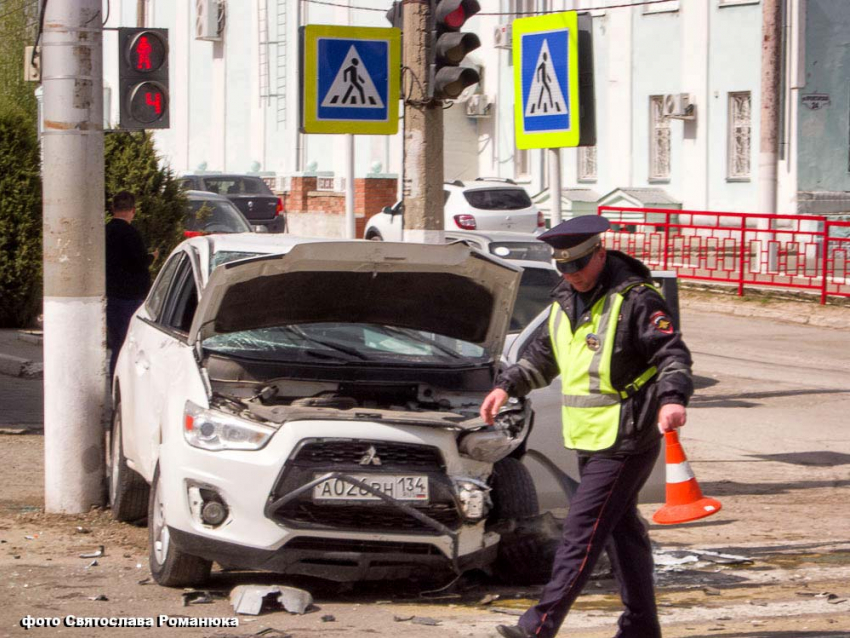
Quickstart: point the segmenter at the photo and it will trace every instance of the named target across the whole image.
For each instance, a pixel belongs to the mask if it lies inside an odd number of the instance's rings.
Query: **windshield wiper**
[[[343,353],[362,361],[369,360],[367,356],[355,349],[311,336],[299,329],[291,326],[284,326],[282,329],[307,341],[327,348],[334,351]],[[330,358],[333,356],[320,351],[308,350],[307,352],[315,356],[324,356]]]

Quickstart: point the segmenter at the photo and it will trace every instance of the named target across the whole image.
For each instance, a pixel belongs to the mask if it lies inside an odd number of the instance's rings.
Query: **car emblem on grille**
[[[360,458],[359,464],[364,466],[373,465],[379,466],[382,464],[381,459],[377,456],[377,452],[374,446],[370,446],[364,455]]]
[[[249,200],[247,205],[249,209],[252,209],[253,207],[253,201],[251,200]]]

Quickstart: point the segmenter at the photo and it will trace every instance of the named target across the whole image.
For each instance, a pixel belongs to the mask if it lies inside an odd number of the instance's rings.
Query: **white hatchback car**
[[[302,239],[286,235],[213,235],[188,239],[173,251],[133,320],[117,363],[113,385],[114,417],[107,443],[109,499],[115,519],[149,521],[151,574],[165,586],[199,585],[208,577],[212,563],[346,581],[403,577],[447,567],[456,571],[494,567],[519,575],[531,565],[499,531],[539,512],[531,476],[518,458],[532,414],[526,401],[510,403],[491,428],[478,417],[479,404],[492,386],[521,275],[520,268],[459,243],[444,246]]]
[[[498,230],[540,234],[546,228],[543,214],[534,204],[525,190],[511,181],[491,178],[479,178],[471,182],[454,181],[444,184],[444,228],[445,232],[460,230],[494,231]],[[385,208],[367,220],[363,235],[366,240],[402,241],[404,224],[403,202],[397,202],[394,206]]]

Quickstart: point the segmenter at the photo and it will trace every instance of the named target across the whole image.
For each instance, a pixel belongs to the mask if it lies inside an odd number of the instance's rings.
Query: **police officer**
[[[686,405],[693,391],[690,354],[673,322],[664,300],[651,283],[649,270],[639,261],[618,251],[606,251],[601,235],[611,227],[607,219],[600,216],[582,216],[565,221],[537,238],[552,245],[555,265],[564,278],[554,289],[549,319],[531,341],[516,364],[503,371],[481,407],[481,417],[490,424],[509,396],[523,396],[561,376],[563,434],[566,447],[577,450],[581,479],[563,526],[563,537],[556,552],[551,576],[537,603],[523,614],[516,626],[497,626],[500,635],[509,638],[549,638],[556,635],[570,608],[587,581],[606,543],[625,609],[620,618],[617,638],[661,638],[653,585],[653,562],[649,538],[637,509],[638,494],[650,474],[659,453],[661,434],[686,424]]]

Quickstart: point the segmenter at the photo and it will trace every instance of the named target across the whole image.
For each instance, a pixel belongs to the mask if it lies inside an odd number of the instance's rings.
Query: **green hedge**
[[[40,154],[35,121],[22,112],[0,108],[0,202],[0,328],[30,326],[40,310],[42,271],[42,195],[39,158]]]
[[[128,190],[136,196],[136,216],[133,223],[143,237],[150,251],[159,249],[159,258],[151,265],[152,273],[156,273],[170,252],[183,238],[183,221],[187,210],[188,202],[171,169],[162,165],[154,147],[152,136],[146,132],[129,133],[115,132],[105,134],[105,208],[108,216],[113,195],[122,190]]]

